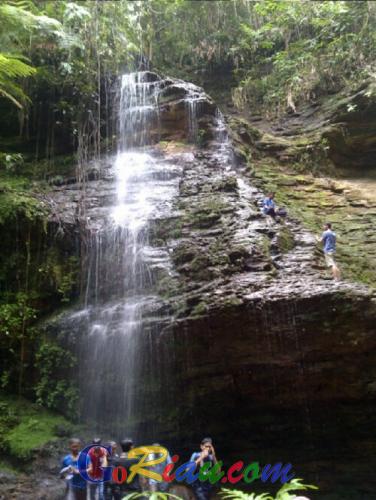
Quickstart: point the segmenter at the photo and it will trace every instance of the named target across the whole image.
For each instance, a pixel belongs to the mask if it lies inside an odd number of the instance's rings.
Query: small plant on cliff
[[[294,493],[292,494],[290,493],[298,490],[319,489],[315,486],[302,484],[301,479],[296,478],[284,484],[277,493],[275,497],[272,496],[268,493],[263,493],[258,495],[254,493],[246,493],[239,490],[221,489],[220,495],[223,499],[228,500],[292,500],[297,497]]]

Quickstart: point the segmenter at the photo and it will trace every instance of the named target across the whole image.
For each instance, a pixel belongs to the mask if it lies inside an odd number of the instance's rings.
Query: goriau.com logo
[[[273,483],[279,480],[283,484],[291,480],[295,475],[292,471],[292,465],[279,462],[273,465],[267,464],[261,468],[258,462],[253,462],[247,465],[240,460],[232,464],[226,471],[222,470],[223,462],[219,461],[213,465],[210,461],[206,462],[198,469],[196,463],[192,461],[185,462],[174,470],[179,460],[179,455],[172,456],[171,463],[167,464],[161,474],[152,469],[156,466],[167,462],[168,450],[160,446],[144,446],[131,449],[126,458],[140,459],[127,469],[122,466],[114,466],[102,467],[103,475],[100,479],[93,479],[88,472],[88,453],[93,448],[98,448],[98,445],[90,445],[83,449],[79,455],[78,466],[81,477],[87,481],[93,483],[112,481],[118,484],[131,483],[137,474],[146,478],[161,482],[169,483],[173,481],[184,482],[191,484],[197,481],[207,481],[213,485],[217,483],[226,483],[235,484],[242,480],[248,484],[258,479],[264,482],[269,480]],[[100,446],[111,456],[111,447]]]

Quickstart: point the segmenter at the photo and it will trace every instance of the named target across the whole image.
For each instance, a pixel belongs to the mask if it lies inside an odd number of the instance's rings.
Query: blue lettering
[[[191,484],[197,480],[198,478],[198,474],[199,473],[195,474],[194,473],[197,467],[195,462],[191,461],[193,462],[187,462],[178,467],[178,468],[175,473],[175,477],[178,482],[180,482],[184,480],[186,480],[187,484]]]
[[[267,464],[263,469],[261,475],[261,481],[266,482],[271,477],[271,482],[273,483],[280,479],[280,482],[283,484],[291,480],[295,476],[295,472],[288,476],[288,474],[292,467],[293,466],[289,463],[284,466],[280,461],[273,466],[271,464]]]

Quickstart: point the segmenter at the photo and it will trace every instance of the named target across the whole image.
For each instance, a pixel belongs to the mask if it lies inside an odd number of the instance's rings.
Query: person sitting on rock
[[[264,214],[269,216],[271,217],[276,221],[280,221],[280,219],[286,217],[287,215],[286,209],[282,208],[276,208],[276,205],[274,200],[275,194],[274,192],[270,192],[264,200],[263,199],[262,206],[262,210]]]
[[[336,243],[337,238],[336,234],[332,229],[331,223],[326,223],[324,226],[324,231],[321,236],[319,240],[323,245],[323,249],[325,257],[326,266],[332,269],[332,274],[334,279],[338,281],[340,278],[340,271],[335,261]]]
[[[265,215],[270,215],[274,220],[276,216],[276,206],[274,200],[275,193],[272,192],[271,191],[263,201],[263,206],[262,210]]]

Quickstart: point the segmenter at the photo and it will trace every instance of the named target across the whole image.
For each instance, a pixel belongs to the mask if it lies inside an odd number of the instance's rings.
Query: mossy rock
[[[182,242],[173,250],[172,259],[175,265],[179,265],[187,263],[192,261],[195,257],[199,255],[199,250],[196,246],[189,242]]]
[[[216,184],[214,189],[218,191],[231,192],[236,192],[238,191],[238,187],[237,178],[234,176],[227,176],[223,178]]]
[[[286,253],[292,250],[295,246],[295,240],[293,232],[291,231],[289,227],[285,226],[283,226],[281,230],[278,232],[277,237],[277,245],[281,251],[282,253]]]
[[[58,439],[59,430],[63,427],[70,430],[72,426],[64,417],[44,409],[22,398],[13,397],[1,394],[0,399],[1,416],[0,425],[0,443],[2,448],[12,457],[22,461],[26,461],[30,459],[35,451],[50,442]]]
[[[205,315],[208,311],[208,306],[206,302],[202,301],[195,305],[191,312],[191,316],[196,317]]]

